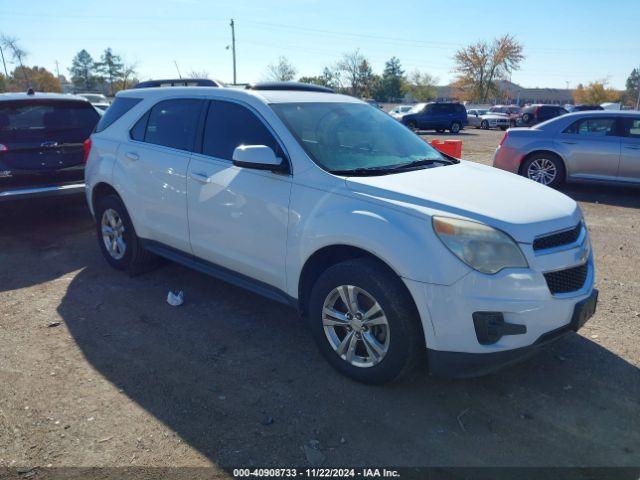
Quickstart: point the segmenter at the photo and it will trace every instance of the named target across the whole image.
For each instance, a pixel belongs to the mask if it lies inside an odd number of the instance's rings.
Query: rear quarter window
[[[121,117],[142,100],[141,98],[123,97],[117,97],[101,118],[96,127],[95,132],[101,132],[107,128]]]

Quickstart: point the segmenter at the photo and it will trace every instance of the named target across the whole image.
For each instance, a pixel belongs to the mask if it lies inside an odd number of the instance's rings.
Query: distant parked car
[[[402,123],[413,130],[435,130],[438,132],[443,132],[448,129],[452,133],[456,134],[468,124],[467,112],[465,108],[462,104],[453,102],[439,102],[435,103],[420,103],[416,105],[406,114],[402,118]]]
[[[640,184],[640,112],[628,111],[611,112],[607,111],[588,111],[568,114],[540,124],[532,128],[516,128],[508,131],[494,154],[494,166],[529,178],[543,184],[556,188],[565,181],[585,181],[590,180]]]
[[[499,128],[505,131],[510,125],[509,118],[503,114],[495,114],[491,113],[486,109],[471,109],[467,111],[468,122],[470,126],[484,129]]]
[[[388,112],[390,116],[391,116],[396,119],[399,120],[413,108],[413,106],[411,105],[398,105]]]
[[[110,103],[106,96],[101,94],[91,93],[80,93],[76,94],[87,99],[95,108],[103,111],[107,109],[110,105]]]
[[[511,126],[515,126],[517,118],[521,115],[522,110],[520,106],[514,105],[497,105],[490,108],[488,112],[495,114],[502,114],[506,116],[509,120]]]
[[[516,121],[516,126],[532,126],[545,121],[568,113],[566,109],[558,105],[553,105],[535,104],[523,108],[520,115]]]
[[[599,105],[595,105],[579,104],[577,105],[572,105],[568,108],[564,107],[570,112],[591,111],[605,110]]]
[[[0,94],[0,201],[45,196],[84,193],[84,142],[89,138],[100,117],[97,112],[85,98],[71,95],[46,93],[22,93]]]

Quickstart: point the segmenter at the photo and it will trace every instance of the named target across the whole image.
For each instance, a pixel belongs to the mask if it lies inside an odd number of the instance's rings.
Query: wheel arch
[[[111,185],[109,183],[101,181],[97,183],[93,187],[91,191],[91,206],[94,213],[96,210],[97,202],[101,199],[109,195],[115,194],[117,196],[122,200],[122,198],[118,191]]]

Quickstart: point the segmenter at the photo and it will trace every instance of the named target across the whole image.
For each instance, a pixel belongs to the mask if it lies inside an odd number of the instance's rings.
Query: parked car
[[[527,106],[522,109],[521,114],[516,120],[516,126],[532,126],[545,121],[567,113],[569,112],[562,107],[557,105],[549,105],[535,104],[533,105]]]
[[[391,116],[397,120],[400,120],[404,115],[410,111],[413,107],[412,105],[398,105],[388,112],[390,116]]]
[[[471,109],[467,111],[468,124],[477,128],[487,129],[498,128],[505,130],[510,127],[510,120],[505,114],[493,114],[485,109]]]
[[[76,95],[86,98],[95,108],[103,111],[107,109],[110,105],[110,103],[106,96],[101,94],[91,93],[80,93]]]
[[[453,102],[438,102],[434,103],[420,103],[416,105],[406,114],[401,119],[402,123],[413,130],[435,130],[438,132],[444,132],[447,128],[452,133],[456,134],[468,124],[467,113],[465,108],[462,104]]]
[[[540,124],[532,128],[519,128],[508,130],[495,153],[494,166],[526,177],[548,186],[558,187],[565,181],[600,181],[630,183],[640,183],[640,112],[626,111],[613,112],[607,111],[587,111],[565,115]]]
[[[497,169],[445,156],[388,115],[355,98],[312,85],[287,84],[286,90],[255,85],[243,90],[219,88],[165,88],[121,91],[93,134],[87,167],[87,199],[95,219],[99,247],[108,263],[116,269],[140,271],[157,254],[297,308],[326,360],[341,373],[363,382],[386,383],[407,371],[426,348],[431,372],[457,376],[480,375],[525,356],[546,343],[580,327],[594,312],[598,294],[593,288],[593,257],[582,214],[576,202],[559,192]]]
[[[33,92],[23,93],[0,94],[0,201],[14,200],[45,196],[79,194],[84,193],[84,157],[83,142],[88,139],[100,117],[97,112],[85,98],[69,95]]]
[[[516,126],[516,121],[520,116],[522,112],[522,108],[517,105],[495,105],[489,109],[489,112],[495,114],[502,114],[507,116],[510,122],[510,126]]]

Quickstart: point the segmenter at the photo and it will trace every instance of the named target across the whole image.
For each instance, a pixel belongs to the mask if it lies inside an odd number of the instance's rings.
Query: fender
[[[420,216],[403,212],[393,208],[382,208],[377,204],[349,196],[333,194],[295,184],[292,193],[286,264],[287,272],[287,294],[297,298],[299,278],[305,263],[317,250],[334,245],[353,246],[369,252],[390,266],[401,277],[419,282],[450,285],[468,273],[470,269],[451,254],[433,232],[430,220],[427,216]]]

